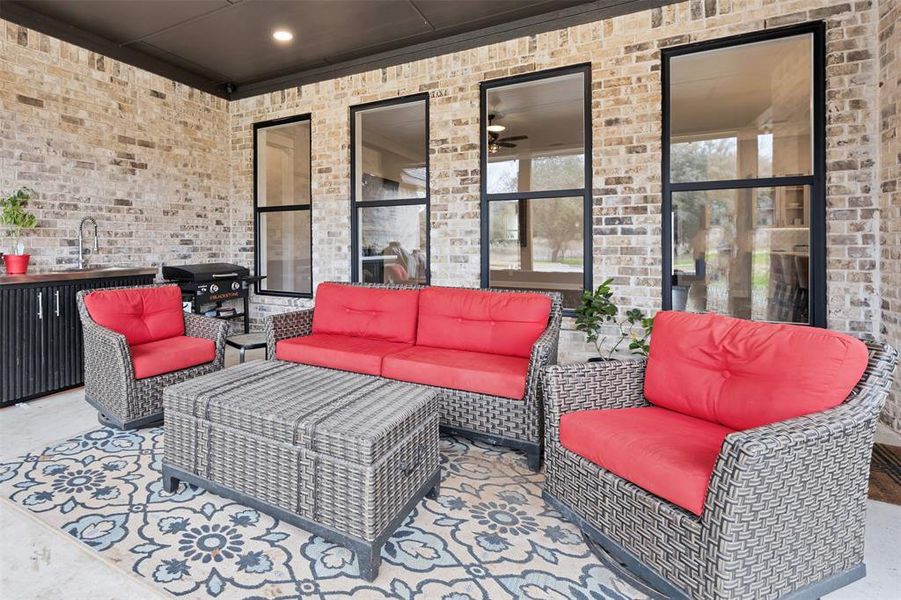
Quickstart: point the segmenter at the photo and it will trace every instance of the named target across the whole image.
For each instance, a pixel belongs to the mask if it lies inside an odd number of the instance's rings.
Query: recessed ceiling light
[[[275,40],[281,42],[287,42],[292,40],[294,36],[290,31],[283,29],[279,29],[274,31],[272,35]]]
[[[506,128],[505,126],[492,124],[492,125],[487,125],[486,130],[490,132],[497,133],[503,132]]]

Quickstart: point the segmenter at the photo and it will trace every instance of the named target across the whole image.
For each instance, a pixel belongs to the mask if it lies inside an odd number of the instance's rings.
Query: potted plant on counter
[[[11,240],[10,252],[3,256],[7,275],[26,274],[30,255],[24,253],[24,244],[21,239],[24,232],[33,229],[37,226],[37,217],[26,210],[28,202],[34,194],[34,191],[26,187],[22,187],[11,195],[0,199],[0,223],[7,231],[7,235]]]
[[[650,338],[653,326],[653,317],[648,317],[639,308],[631,309],[620,317],[619,308],[613,300],[613,292],[611,285],[614,280],[609,278],[599,285],[596,290],[583,292],[579,307],[575,311],[575,322],[577,330],[584,332],[587,341],[595,346],[598,356],[590,358],[589,362],[613,359],[624,342],[628,340],[628,350],[635,355],[648,356]]]

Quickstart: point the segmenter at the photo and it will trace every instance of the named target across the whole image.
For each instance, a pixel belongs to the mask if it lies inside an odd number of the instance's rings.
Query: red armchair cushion
[[[215,343],[208,339],[190,337],[182,335],[131,346],[130,350],[132,362],[136,379],[142,379],[185,369],[213,361],[216,355]]]
[[[644,489],[697,515],[701,515],[710,479],[724,439],[732,430],[714,423],[657,407],[581,411],[565,414],[560,420],[560,441],[565,448]]]
[[[329,283],[322,283],[317,288],[312,330],[313,334],[328,334],[369,338],[411,344],[415,341],[419,295],[419,290],[397,290],[370,288]]]
[[[398,380],[522,400],[524,393],[529,360],[525,358],[439,348],[417,346],[384,357],[382,364],[382,376]]]
[[[100,325],[123,335],[130,346],[134,346],[177,336],[183,336],[185,330],[180,288],[176,286],[162,286],[150,288],[103,290],[90,293],[84,297],[85,306],[92,319]]]
[[[419,322],[416,344],[422,346],[460,350],[526,358],[530,356],[532,347],[547,326],[551,308],[551,300],[547,295],[523,293],[504,293],[446,288],[426,288],[420,292],[419,307]]]
[[[329,334],[315,333],[311,335],[298,337],[279,341],[276,345],[276,359],[311,365],[380,376],[383,356],[409,348],[410,344],[373,339]]]
[[[804,326],[760,323],[716,315],[675,312],[661,312],[656,315],[644,387],[645,396],[652,404],[736,429],[747,429],[831,408],[842,403],[862,376],[868,361],[868,352],[865,344],[851,337],[833,331]]]

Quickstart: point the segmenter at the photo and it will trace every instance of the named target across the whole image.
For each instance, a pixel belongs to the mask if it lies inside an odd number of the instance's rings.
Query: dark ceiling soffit
[[[380,53],[263,80],[238,86],[229,97],[235,100],[387,67],[532,35],[664,6],[684,1],[684,0],[598,0],[593,2],[501,24]]]
[[[37,31],[156,74],[225,99],[229,98],[224,86],[206,78],[139,51],[123,46],[54,18],[47,16],[11,1],[3,0],[0,4],[0,18]]]
[[[27,8],[13,1],[6,0],[1,3],[0,18],[38,31],[157,74],[222,98],[234,100],[387,67],[545,32],[674,4],[683,0],[601,0],[430,41],[372,55],[263,80],[239,86],[230,95],[225,86],[145,53],[118,44]]]

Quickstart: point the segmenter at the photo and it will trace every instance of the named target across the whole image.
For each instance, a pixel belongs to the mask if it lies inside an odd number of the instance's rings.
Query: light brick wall
[[[37,196],[30,206],[39,218],[39,228],[24,240],[36,268],[77,263],[77,226],[83,216],[93,215],[99,223],[100,251],[91,264],[159,265],[163,262],[225,260],[231,255],[229,197],[229,119],[226,101],[14,24],[0,20],[0,192],[7,194],[24,185],[36,190]],[[93,242],[86,226],[87,246]],[[9,245],[3,238],[0,248]]]
[[[592,64],[594,281],[615,275],[618,295],[626,307],[659,308],[661,293],[661,222],[660,205],[661,121],[660,48],[819,19],[827,23],[828,317],[830,327],[869,337],[878,336],[880,316],[877,245],[879,206],[877,167],[878,114],[877,11],[870,2],[739,0],[693,1],[647,11],[233,102],[230,106],[232,121],[232,193],[237,261],[251,264],[252,122],[307,112],[312,113],[313,131],[314,281],[350,278],[349,106],[424,91],[430,92],[432,233],[431,248],[433,282],[442,285],[479,285],[479,83],[484,80],[585,62]],[[303,301],[258,298],[255,305],[257,316]],[[583,348],[575,332],[565,332],[564,356],[579,357]]]
[[[881,0],[879,4],[880,114],[881,131],[880,168],[882,206],[881,233],[882,324],[884,338],[901,351],[901,55],[901,5],[895,0]],[[895,430],[901,433],[901,375],[896,375],[893,390],[883,415],[885,421]]]
[[[312,113],[314,281],[350,277],[349,106],[424,91],[430,92],[432,268],[435,284],[476,286],[479,282],[479,82],[489,79],[590,61],[592,67],[594,280],[615,275],[622,304],[654,310],[660,305],[660,155],[661,103],[659,49],[665,47],[817,19],[827,22],[828,297],[830,327],[869,337],[882,335],[901,346],[901,213],[898,194],[898,119],[897,2],[782,0],[693,1],[228,103],[198,91],[0,20],[0,190],[30,185],[40,192],[34,205],[42,227],[29,241],[37,265],[73,264],[75,228],[82,215],[98,216],[104,241],[97,262],[129,264],[223,260],[252,264],[252,123],[307,112]],[[255,317],[299,305],[304,301],[260,297],[254,301]],[[579,359],[585,350],[576,331],[563,332],[562,359]]]

